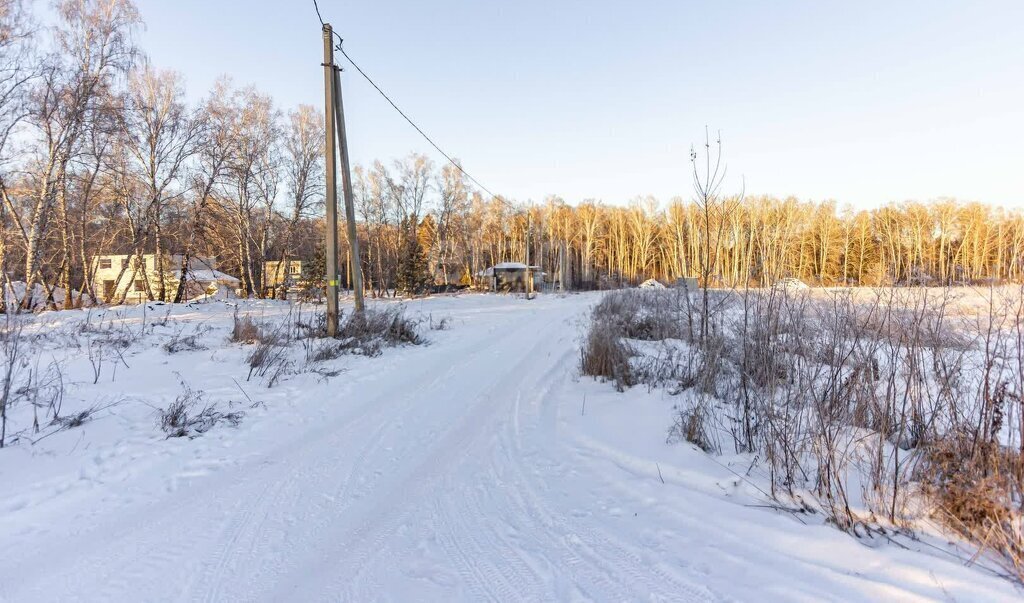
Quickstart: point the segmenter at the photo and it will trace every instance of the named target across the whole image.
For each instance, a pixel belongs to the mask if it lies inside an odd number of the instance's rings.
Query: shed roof
[[[216,282],[237,284],[241,282],[238,278],[216,270],[210,269],[208,270],[190,270],[186,273],[188,280],[193,280],[199,282]]]
[[[495,270],[500,271],[508,271],[525,270],[528,268],[539,274],[544,274],[540,270],[540,266],[527,266],[526,264],[518,262],[502,262],[488,268],[478,273],[478,276],[485,277],[489,277],[494,275]]]

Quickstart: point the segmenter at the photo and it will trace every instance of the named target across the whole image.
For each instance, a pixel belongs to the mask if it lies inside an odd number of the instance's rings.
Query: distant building
[[[148,300],[150,290],[155,300],[160,298],[160,275],[156,254],[122,255],[101,255],[93,257],[93,288],[98,298],[104,302],[118,301],[123,297],[128,303],[139,303]],[[186,297],[190,299],[205,295],[234,296],[240,283],[240,279],[216,270],[216,260],[206,257],[190,258],[186,274]],[[182,259],[182,254],[163,254],[161,259],[164,285],[164,301],[172,301],[179,285]]]
[[[297,259],[293,259],[285,262],[279,261],[265,261],[265,284],[269,289],[281,286],[292,287],[302,287],[315,278],[311,273],[311,262]]]
[[[317,281],[317,277],[312,261],[293,259],[285,262],[279,261],[265,261],[264,266],[264,287],[265,293],[268,297],[283,298],[287,297],[291,294],[308,289],[311,285]]]
[[[522,263],[514,262],[503,262],[488,268],[477,274],[481,281],[493,291],[509,292],[516,291],[524,292],[527,290],[528,278],[533,277],[532,290],[538,290],[543,286],[545,273],[537,266],[528,266]]]

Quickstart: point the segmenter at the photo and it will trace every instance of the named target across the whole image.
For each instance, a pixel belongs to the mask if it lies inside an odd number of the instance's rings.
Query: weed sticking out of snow
[[[195,437],[204,433],[221,422],[237,427],[244,415],[242,411],[224,412],[217,410],[216,405],[205,403],[205,392],[191,388],[188,383],[182,380],[182,391],[168,407],[160,411],[160,426],[168,438],[183,437]]]
[[[182,352],[187,352],[198,351],[207,349],[206,345],[202,343],[200,339],[201,335],[197,334],[185,335],[178,333],[162,346],[165,351],[169,354],[174,354]]]
[[[433,331],[445,331],[450,329],[452,320],[450,316],[443,316],[435,318],[433,314],[429,314],[427,320],[429,329]]]

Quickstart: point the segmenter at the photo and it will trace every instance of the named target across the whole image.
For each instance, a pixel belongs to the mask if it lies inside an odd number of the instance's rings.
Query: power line
[[[394,103],[391,99],[349,56],[340,44],[336,47],[342,54],[355,68],[388,102],[419,134],[463,174],[478,186],[493,197],[497,196],[489,190],[471,175],[467,172],[450,156],[444,151],[410,118]]]
[[[343,39],[335,32],[339,42],[336,48],[359,73],[362,77],[368,81],[373,87],[426,141],[462,174],[493,198],[498,197],[469,173],[447,153],[443,150],[387,95],[347,53],[342,46]],[[318,7],[317,0],[312,0],[322,26],[324,22]]]
[[[315,10],[319,20],[322,26],[326,24],[325,23],[321,15],[318,5],[317,0],[313,0]]]

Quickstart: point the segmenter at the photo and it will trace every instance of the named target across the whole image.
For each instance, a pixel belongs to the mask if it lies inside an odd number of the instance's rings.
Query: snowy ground
[[[580,323],[597,294],[560,297],[465,296],[408,302],[408,315],[452,318],[449,330],[423,330],[431,344],[386,350],[379,358],[347,356],[324,363],[321,373],[344,369],[334,378],[305,369],[296,346],[294,371],[270,389],[256,377],[246,382],[248,346],[226,343],[233,309],[221,303],[147,310],[148,331],[119,359],[101,367],[98,384],[86,348],[62,343],[92,311],[51,313],[35,318],[29,330],[53,334],[45,358],[66,356],[67,408],[110,405],[85,424],[30,443],[29,437],[0,452],[0,601],[152,601],[583,600],[738,601],[1016,600],[1022,595],[1011,584],[927,545],[864,543],[824,525],[766,508],[754,481],[740,480],[750,460],[709,457],[689,446],[664,443],[674,404],[670,396],[637,388],[620,395],[609,385],[578,377]],[[238,427],[220,425],[199,437],[166,439],[158,427],[158,412],[182,392],[181,379],[224,408],[247,413]],[[241,310],[265,321],[279,320],[290,311],[280,302],[249,302]],[[168,354],[160,344],[193,331],[208,349]],[[141,309],[107,310],[106,320],[142,334]]]

